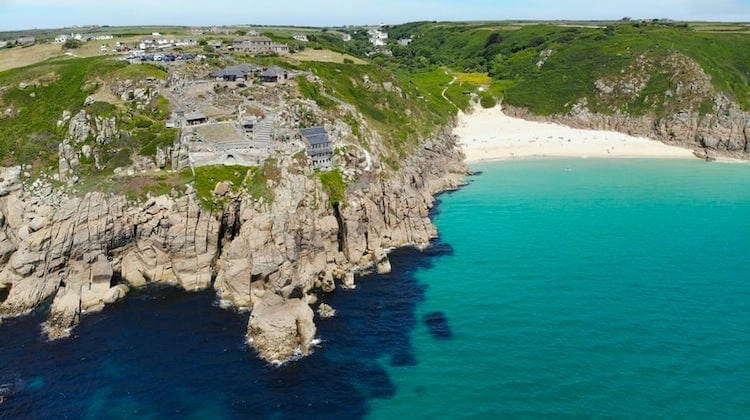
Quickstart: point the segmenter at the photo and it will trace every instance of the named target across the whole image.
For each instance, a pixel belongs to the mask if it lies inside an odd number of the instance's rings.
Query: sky
[[[750,21],[750,0],[510,0],[289,0],[275,1],[241,0],[237,1],[213,0],[0,0],[0,31],[39,28],[55,28],[96,24],[117,26],[132,25],[216,25],[248,24],[267,25],[330,26],[377,24],[394,24],[420,20],[505,20],[509,19],[568,20],[616,20],[626,16],[636,18],[669,18],[677,20]]]

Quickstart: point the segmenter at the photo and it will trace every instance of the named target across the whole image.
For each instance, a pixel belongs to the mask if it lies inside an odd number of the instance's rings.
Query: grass
[[[486,73],[471,73],[459,72],[454,74],[456,78],[456,83],[464,83],[476,85],[490,85],[494,80]]]
[[[0,72],[0,86],[7,87],[0,92],[0,107],[12,110],[12,115],[4,118],[0,117],[0,165],[31,164],[40,169],[56,167],[58,145],[68,134],[68,123],[57,124],[65,111],[73,116],[83,109],[84,99],[100,90],[107,91],[115,80],[130,80],[138,82],[150,77],[163,78],[167,75],[162,69],[149,65],[129,65],[121,61],[115,61],[102,57],[86,58],[56,58],[22,68]],[[99,157],[100,170],[93,163],[82,160],[81,175],[95,177],[98,171],[110,175],[115,168],[128,165],[131,161],[131,154],[136,153],[146,156],[155,156],[157,148],[172,145],[177,135],[177,130],[165,127],[164,122],[168,114],[168,104],[165,98],[157,97],[143,107],[137,107],[135,103],[117,101],[113,103],[97,101],[85,109],[92,127],[96,119],[115,118],[115,125],[118,132],[113,138],[103,144],[96,143],[93,138],[83,139]],[[22,89],[21,82],[28,85]]]
[[[126,64],[108,61],[96,58],[89,59],[59,59],[23,68],[0,73],[0,85],[9,87],[2,92],[0,103],[3,108],[10,108],[14,110],[14,116],[0,119],[0,163],[7,164],[32,162],[38,160],[47,161],[57,152],[57,145],[65,135],[65,129],[57,125],[56,120],[62,117],[63,111],[69,111],[74,115],[82,108],[85,98],[95,90],[96,86],[85,83],[103,76],[107,73]],[[18,85],[22,82],[36,83],[23,89]]]
[[[487,87],[488,94],[477,90],[483,105],[490,105],[494,99],[503,99],[506,103],[527,108],[537,114],[564,113],[581,98],[586,98],[591,108],[602,113],[623,110],[634,113],[667,112],[685,106],[698,108],[700,101],[684,100],[662,94],[676,79],[667,83],[659,74],[670,70],[665,63],[670,54],[680,53],[696,61],[711,77],[714,88],[729,95],[745,110],[750,109],[750,38],[747,25],[729,24],[676,24],[669,22],[639,23],[598,22],[594,25],[528,23],[512,30],[492,23],[476,23],[468,24],[423,22],[396,26],[388,29],[394,37],[410,36],[414,40],[409,47],[393,47],[393,57],[390,62],[420,78],[440,67],[447,67],[456,75],[458,84],[470,90],[475,86]],[[655,58],[657,65],[648,70],[654,79],[648,88],[649,98],[621,98],[619,103],[600,102],[594,84],[595,80],[617,76],[643,54]],[[464,103],[449,89],[446,93],[460,108]],[[548,58],[541,59],[544,51],[553,52]],[[655,96],[659,96],[659,105],[652,101]],[[485,72],[492,80],[482,77]]]
[[[250,169],[249,167],[234,165],[230,166],[218,165],[212,166],[204,166],[195,168],[195,186],[196,192],[201,203],[205,208],[214,211],[219,211],[223,206],[226,199],[217,197],[213,194],[217,184],[221,182],[228,181],[230,185],[230,191],[237,191],[242,185],[247,176]]]
[[[345,193],[347,186],[342,173],[339,169],[335,169],[328,171],[318,172],[318,176],[321,182],[323,189],[329,197],[329,205],[332,207],[337,204],[344,203]]]
[[[326,49],[319,49],[306,48],[305,50],[292,54],[291,57],[296,60],[304,62],[311,61],[344,64],[345,60],[350,60],[352,65],[353,64],[363,65],[368,63],[360,58],[351,55],[333,51]]]
[[[354,65],[311,62],[302,67],[319,77],[322,81],[317,93],[309,87],[300,88],[309,97],[319,101],[323,90],[329,95],[336,97],[355,106],[359,113],[381,134],[388,149],[395,154],[391,161],[408,154],[422,139],[447,122],[448,118],[456,113],[444,99],[431,101],[423,96],[424,90],[419,88],[418,83],[408,74],[398,75],[376,65]],[[387,88],[388,84],[394,87],[400,87],[400,92],[395,89]]]
[[[195,190],[203,207],[211,211],[219,211],[226,203],[227,197],[217,197],[214,193],[217,184],[225,181],[229,182],[231,192],[235,193],[243,191],[256,199],[262,199],[266,202],[272,202],[274,198],[273,192],[268,186],[268,180],[277,179],[279,175],[276,159],[268,159],[263,165],[250,167],[238,165],[224,165],[204,166],[195,168]]]
[[[78,186],[79,190],[85,193],[95,191],[125,195],[129,201],[143,202],[150,196],[157,196],[169,194],[175,189],[179,190],[183,190],[188,183],[193,182],[194,178],[190,170],[187,169],[180,172],[172,172],[163,170],[129,176],[114,177],[109,175],[104,176],[100,175],[84,179]]]
[[[93,41],[83,42],[80,48],[73,50],[63,50],[61,43],[38,43],[34,45],[26,47],[4,48],[0,50],[0,72],[11,69],[23,67],[39,63],[52,58],[59,58],[67,56],[73,58],[85,58],[101,56],[100,49],[101,45],[108,45],[110,52],[116,41],[132,44],[141,38],[131,36],[104,41]]]
[[[27,47],[20,47],[0,49],[0,71],[3,71],[19,67],[23,67],[43,61],[53,57],[63,55],[60,44],[38,44]]]
[[[322,109],[331,109],[335,107],[336,103],[330,99],[324,96],[321,92],[321,86],[307,80],[306,76],[298,76],[296,79],[300,92],[303,96],[316,102]]]

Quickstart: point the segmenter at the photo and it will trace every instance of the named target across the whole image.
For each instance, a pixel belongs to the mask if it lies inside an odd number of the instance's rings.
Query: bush
[[[70,38],[65,41],[63,45],[63,49],[77,49],[81,47],[82,45],[82,41],[76,39]]]

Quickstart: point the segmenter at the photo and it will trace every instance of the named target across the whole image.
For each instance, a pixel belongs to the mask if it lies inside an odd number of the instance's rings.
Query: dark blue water
[[[187,293],[171,289],[153,290],[147,293],[137,293],[97,314],[85,316],[71,339],[49,343],[42,338],[39,324],[45,320],[42,313],[4,322],[0,328],[0,383],[12,386],[14,391],[0,408],[1,418],[165,418],[189,416],[195,418],[301,418],[362,417],[368,413],[371,398],[390,398],[398,391],[385,370],[385,365],[415,365],[417,361],[410,343],[410,332],[416,326],[415,307],[423,298],[424,287],[412,276],[416,269],[431,267],[432,258],[449,250],[439,246],[426,253],[408,249],[395,252],[392,259],[394,275],[372,275],[361,281],[355,292],[338,291],[324,300],[337,309],[337,317],[317,321],[322,344],[311,357],[276,368],[261,362],[243,341],[248,316],[214,307],[211,293]]]

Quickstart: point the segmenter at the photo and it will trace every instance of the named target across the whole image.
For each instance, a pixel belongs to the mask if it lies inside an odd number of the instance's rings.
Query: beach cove
[[[557,124],[530,121],[505,115],[500,106],[488,109],[476,107],[469,113],[459,113],[457,126],[454,131],[469,163],[475,162],[521,158],[558,157],[603,158],[695,158],[691,149],[667,145],[658,141],[611,131],[598,131],[573,128]]]

